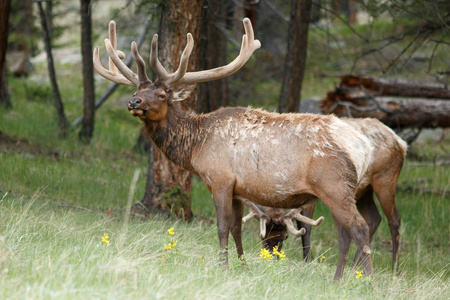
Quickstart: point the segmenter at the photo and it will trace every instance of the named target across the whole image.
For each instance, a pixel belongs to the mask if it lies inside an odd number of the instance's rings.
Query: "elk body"
[[[322,116],[310,114],[278,114],[250,108],[223,108],[208,114],[198,115],[187,113],[177,107],[173,102],[186,99],[192,89],[191,84],[219,79],[234,73],[250,58],[254,50],[260,47],[259,41],[254,39],[252,27],[249,19],[244,19],[245,34],[243,38],[239,56],[228,65],[207,71],[187,72],[188,59],[193,47],[192,35],[188,34],[186,47],[182,54],[178,69],[172,73],[165,71],[157,57],[157,34],[153,37],[149,63],[159,78],[154,82],[150,81],[145,73],[145,63],[138,53],[136,43],[132,42],[132,54],[138,66],[137,76],[120,61],[124,54],[117,50],[115,44],[115,24],[110,22],[110,39],[104,39],[110,59],[109,69],[102,68],[97,47],[94,51],[94,66],[102,76],[117,83],[136,86],[137,90],[128,103],[128,108],[133,116],[138,116],[143,123],[143,131],[170,160],[201,178],[212,195],[217,215],[217,226],[220,245],[227,257],[229,231],[234,238],[239,257],[243,254],[241,235],[241,221],[243,214],[243,200],[261,205],[279,208],[300,208],[320,199],[330,208],[340,232],[339,256],[346,256],[346,240],[353,239],[362,255],[364,274],[368,276],[373,274],[369,243],[370,239],[369,227],[356,208],[355,195],[363,180],[375,147],[367,137],[347,123],[333,116]],[[381,174],[374,174],[372,184],[379,198],[394,196],[396,181],[386,181],[386,177]],[[341,279],[343,266],[338,265],[335,280]]]
[[[356,205],[369,227],[369,241],[371,241],[376,230],[381,221],[381,217],[375,204],[373,195],[375,191],[381,207],[387,218],[392,237],[393,255],[393,268],[396,263],[400,237],[399,233],[400,217],[395,202],[395,193],[397,179],[400,173],[406,152],[406,144],[389,128],[376,119],[367,118],[363,119],[352,119],[342,118],[343,121],[367,137],[373,146],[373,151],[366,156],[369,164],[356,189]],[[251,214],[242,220],[247,221],[252,216],[256,216],[260,221],[262,228],[265,223],[264,230],[267,234],[260,234],[266,249],[277,245],[281,248],[282,243],[287,237],[289,231],[296,235],[296,231],[291,229],[289,223],[286,219],[292,219],[292,212],[276,211],[270,208],[262,208],[255,205],[248,204]],[[310,243],[311,225],[318,225],[309,221],[314,211],[314,204],[307,209],[302,219],[297,219],[300,228],[305,229],[301,235],[305,234],[302,238],[305,260],[310,256]],[[342,232],[341,225],[337,223],[339,238],[339,244],[344,250],[339,257],[340,266],[344,265],[350,242],[348,232]],[[357,264],[361,262],[361,254],[358,250],[352,263]],[[390,183],[386,186],[380,185],[380,181]]]

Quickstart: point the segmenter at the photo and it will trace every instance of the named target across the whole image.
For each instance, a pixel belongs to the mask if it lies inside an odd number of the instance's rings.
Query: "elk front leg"
[[[397,272],[398,270],[398,260],[397,255],[399,247],[400,239],[400,227],[401,219],[396,206],[395,201],[395,193],[397,185],[397,180],[398,174],[395,176],[392,175],[388,176],[387,173],[384,177],[380,176],[376,176],[373,184],[373,188],[383,211],[386,216],[391,233],[392,238],[393,252],[393,258],[392,267],[394,271],[397,264]]]
[[[233,199],[232,206],[231,232],[232,235],[235,241],[238,256],[241,260],[242,254],[243,256],[242,235],[241,236],[242,229],[242,219],[244,208],[242,201],[237,199]]]
[[[223,184],[216,188],[212,189],[213,198],[217,216],[217,227],[220,247],[222,251],[220,255],[220,260],[227,264],[228,264],[228,239],[230,228],[231,219],[232,213],[232,197],[234,182],[227,184]]]

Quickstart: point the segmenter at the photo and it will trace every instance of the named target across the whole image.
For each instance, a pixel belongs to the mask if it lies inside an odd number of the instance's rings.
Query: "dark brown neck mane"
[[[170,160],[177,165],[181,166],[188,170],[192,171],[191,158],[193,149],[199,142],[199,136],[201,124],[201,116],[186,112],[174,105],[169,105],[167,115],[165,119],[158,122],[154,122],[146,119],[144,123],[143,130],[144,135],[151,139],[155,144],[166,156]]]

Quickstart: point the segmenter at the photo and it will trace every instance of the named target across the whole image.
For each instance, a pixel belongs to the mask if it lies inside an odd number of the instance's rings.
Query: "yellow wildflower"
[[[356,271],[356,275],[355,278],[358,279],[361,277],[362,277],[362,273],[358,271]]]
[[[261,248],[260,258],[261,256],[264,260],[268,260],[269,261],[273,259],[273,257],[269,250],[263,248],[262,250]]]
[[[109,245],[110,241],[109,240],[109,236],[105,233],[103,237],[100,239],[102,239],[102,243],[104,243],[108,245]]]
[[[174,232],[174,228],[172,227],[167,230],[169,235],[174,235],[175,233]]]
[[[325,261],[326,257],[323,255],[319,258],[319,262],[322,263]]]
[[[164,250],[171,251],[171,250],[175,250],[175,247],[177,243],[177,241],[173,239],[172,238],[168,244],[164,244]]]
[[[275,246],[273,249],[273,254],[277,256],[283,261],[284,261],[286,256],[285,255],[284,251],[278,251],[278,246]]]

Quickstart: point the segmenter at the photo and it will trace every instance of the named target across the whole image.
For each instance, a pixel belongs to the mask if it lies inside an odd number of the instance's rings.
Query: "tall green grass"
[[[443,272],[415,272],[414,268],[396,275],[375,259],[376,282],[368,286],[361,278],[355,279],[355,270],[348,267],[341,284],[331,284],[335,265],[326,259],[336,248],[324,250],[325,262],[306,263],[291,254],[291,249],[296,242],[292,241],[286,245],[287,261],[274,261],[271,266],[259,256],[260,246],[254,226],[244,230],[245,265],[235,258],[235,248],[230,246],[230,264],[227,269],[218,262],[218,245],[215,226],[199,221],[184,223],[174,219],[155,217],[148,220],[132,219],[126,225],[122,217],[113,217],[102,212],[88,212],[81,210],[61,208],[50,202],[39,189],[31,198],[3,195],[0,204],[1,233],[0,238],[0,298],[5,299],[91,299],[95,298],[198,299],[224,298],[239,299],[293,298],[346,299],[362,298],[415,299],[445,299],[449,291],[449,281]],[[163,250],[171,237],[177,240],[176,251]],[[109,245],[102,243],[101,238],[106,232],[109,236]],[[174,226],[175,236],[169,235],[166,230]],[[416,260],[416,255],[412,255],[412,260]]]

